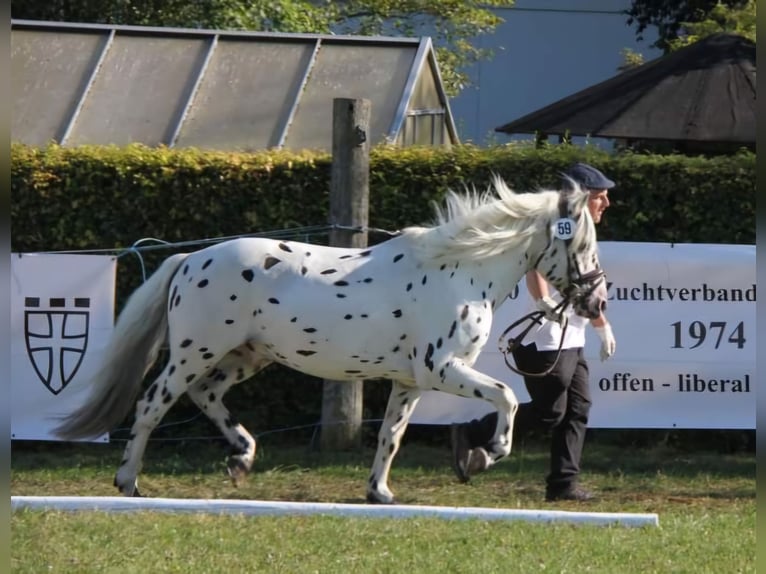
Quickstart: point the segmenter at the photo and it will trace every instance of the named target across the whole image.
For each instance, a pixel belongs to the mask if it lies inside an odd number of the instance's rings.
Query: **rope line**
[[[149,237],[139,239],[128,248],[109,248],[43,251],[37,252],[44,254],[115,254],[118,258],[130,253],[139,254],[143,252],[193,246],[213,244],[240,238],[258,237],[276,239],[286,239],[307,238],[313,235],[326,234],[332,230],[348,231],[356,233],[371,232],[393,237],[401,232],[366,226],[350,226],[334,224],[320,226],[307,226],[229,236],[224,236],[175,242],[171,242]],[[140,245],[146,242],[156,242],[152,245]]]

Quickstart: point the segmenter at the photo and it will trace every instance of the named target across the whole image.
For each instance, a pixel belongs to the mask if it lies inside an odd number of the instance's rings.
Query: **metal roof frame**
[[[277,148],[283,147],[287,134],[320,49],[326,45],[404,46],[416,48],[416,53],[392,121],[385,137],[390,142],[395,140],[405,121],[417,81],[426,66],[430,66],[432,72],[435,76],[438,97],[444,107],[446,127],[453,142],[459,141],[457,132],[446,95],[431,39],[427,37],[414,38],[402,37],[345,35],[241,31],[154,27],[84,23],[54,22],[15,19],[11,21],[12,30],[38,30],[100,34],[106,37],[100,53],[89,73],[89,77],[58,139],[61,144],[66,143],[85,101],[116,36],[158,36],[176,38],[208,39],[209,43],[203,62],[196,71],[196,75],[174,122],[168,141],[162,142],[169,147],[174,147],[183,127],[189,111],[194,102],[208,65],[221,39],[254,40],[261,42],[298,43],[302,44],[313,43],[313,53],[303,73],[300,85],[293,95],[289,113],[280,127]]]

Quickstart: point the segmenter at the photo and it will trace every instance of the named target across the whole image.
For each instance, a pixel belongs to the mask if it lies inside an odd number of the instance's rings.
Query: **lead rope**
[[[498,347],[503,356],[506,366],[514,372],[525,377],[539,378],[548,375],[556,365],[560,356],[568,324],[568,318],[563,314],[566,308],[569,304],[569,300],[565,299],[556,306],[553,311],[561,314],[563,320],[561,337],[554,361],[546,370],[538,373],[533,373],[527,372],[512,365],[508,360],[508,355],[513,353],[519,346],[531,329],[537,325],[541,325],[545,312],[539,310],[528,313],[507,327],[498,340]],[[514,328],[521,324],[528,319],[530,324],[516,337],[509,338],[507,344],[503,346],[503,340],[508,333]]]

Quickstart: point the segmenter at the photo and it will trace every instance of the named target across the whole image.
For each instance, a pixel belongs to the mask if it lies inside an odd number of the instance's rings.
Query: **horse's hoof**
[[[231,479],[235,487],[240,486],[245,480],[249,471],[249,470],[245,464],[240,458],[234,457],[230,457],[227,463],[227,472]]]
[[[467,475],[472,476],[486,470],[491,464],[491,457],[483,447],[476,447],[470,451],[468,458],[467,469]]]
[[[366,496],[366,501],[371,504],[378,504],[391,505],[396,504],[394,497],[382,498],[372,492],[368,492]]]

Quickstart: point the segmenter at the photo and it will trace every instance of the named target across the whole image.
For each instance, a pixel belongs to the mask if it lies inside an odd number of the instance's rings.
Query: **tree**
[[[684,45],[684,38],[695,35],[697,39],[715,32],[730,31],[750,37],[747,30],[752,29],[752,39],[755,40],[755,0],[686,0],[682,2],[669,2],[665,0],[632,0],[631,7],[625,12],[628,16],[628,25],[637,24],[637,38],[643,41],[643,32],[650,26],[656,26],[660,37],[653,45],[667,52]]]
[[[463,70],[469,65],[491,55],[491,51],[475,47],[470,41],[477,36],[491,32],[503,21],[490,8],[512,6],[515,0],[348,0],[340,2],[329,0],[11,0],[11,18],[24,19],[149,26],[204,28],[208,29],[375,35],[432,36],[446,89],[450,95],[456,95],[467,83],[467,76]]]
[[[628,23],[638,23],[637,37],[643,39],[642,34],[648,25],[658,26],[659,38],[654,45],[661,48],[667,53],[686,46],[715,33],[730,32],[756,41],[756,27],[755,0],[691,0],[681,5],[675,5],[659,0],[634,0],[631,9],[627,12],[630,16]],[[643,55],[630,49],[623,49],[623,63],[619,68],[620,72],[644,63]]]

